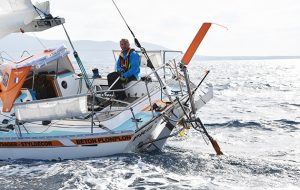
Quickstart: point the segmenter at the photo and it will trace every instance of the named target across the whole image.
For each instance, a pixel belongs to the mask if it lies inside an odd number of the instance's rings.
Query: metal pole
[[[179,77],[179,73],[177,67],[175,59],[173,59],[174,64],[177,77],[178,82],[179,84],[180,90],[183,96],[183,91],[181,81]]]
[[[165,51],[163,51],[163,64],[165,65]],[[165,66],[163,68],[164,74],[164,78],[166,82],[166,75],[165,70]]]
[[[74,47],[72,42],[63,24],[62,24],[64,31],[72,48],[73,50],[73,54],[78,65],[82,73],[84,79],[89,90],[92,88],[92,84],[89,79],[85,69],[81,60],[77,52]]]
[[[32,91],[34,89],[35,77],[35,68],[33,68],[33,76],[32,87]]]
[[[147,93],[148,94],[149,104],[151,108],[150,107],[152,114],[153,118],[154,116],[154,115],[152,103],[151,98],[148,87],[148,81],[147,80],[145,81]]]
[[[120,78],[120,75],[114,82],[107,90],[112,90],[110,89],[114,87],[113,86],[117,83]]]
[[[192,91],[192,95],[194,95],[197,90],[200,86],[209,73],[211,71],[207,70],[206,73],[202,79],[194,90]],[[189,100],[189,98],[188,98],[185,103],[186,104]]]
[[[155,76],[160,84],[161,87],[164,91],[168,98],[170,102],[174,102],[172,100],[172,98],[168,92],[166,88],[166,85],[165,84],[160,77],[154,67],[145,49],[141,47],[141,50],[147,61],[147,66],[151,68],[154,73]]]
[[[56,75],[55,77],[57,80],[58,76],[58,59],[57,61],[56,70]]]
[[[182,65],[182,67],[184,75],[186,82],[187,89],[191,105],[193,115],[194,114],[196,114],[196,110],[195,108],[193,95],[190,87],[189,81],[190,81],[187,73],[187,69],[185,65]]]
[[[91,126],[91,133],[93,134],[94,120],[94,109],[95,95],[96,94],[92,93],[92,111]],[[94,89],[93,90],[94,92]]]
[[[130,107],[131,112],[133,116],[133,119],[136,125],[136,129],[139,129],[138,124],[138,122],[134,114],[133,109],[134,108]]]
[[[19,124],[19,122],[16,118],[15,124],[17,125],[17,133],[19,136],[19,138],[22,138],[22,135],[21,130]]]
[[[180,101],[178,97],[176,97],[176,99],[178,102],[178,103],[182,109],[185,115],[190,122],[194,129],[195,129],[195,125],[194,127],[193,122],[199,122],[200,124],[200,126],[203,130],[205,135],[207,136],[211,143],[214,149],[218,156],[219,155],[223,155],[223,154],[216,140],[213,139],[208,133],[203,124],[199,118],[192,119],[187,113]]]

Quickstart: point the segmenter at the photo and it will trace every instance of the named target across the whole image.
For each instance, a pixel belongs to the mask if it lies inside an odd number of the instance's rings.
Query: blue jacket
[[[139,80],[140,68],[140,57],[136,51],[132,51],[129,56],[129,62],[130,66],[129,70],[122,74],[124,78],[128,78],[132,76],[133,76],[138,80]],[[121,71],[121,67],[120,58],[119,56],[116,66],[117,73]],[[124,59],[126,59],[126,55],[128,50],[127,49],[124,53]]]

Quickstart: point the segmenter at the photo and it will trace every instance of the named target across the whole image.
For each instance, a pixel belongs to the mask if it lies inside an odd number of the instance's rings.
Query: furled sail
[[[24,32],[41,31],[58,25],[64,23],[64,18],[59,18],[41,19],[40,15],[45,15],[45,14],[49,15],[49,2],[47,1],[33,5],[31,0],[0,0],[0,38],[1,38],[11,33],[18,32]]]

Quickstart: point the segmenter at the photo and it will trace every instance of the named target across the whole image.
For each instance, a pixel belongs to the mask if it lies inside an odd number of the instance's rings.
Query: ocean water
[[[207,128],[208,132],[217,140],[224,154],[223,156],[216,156],[212,147],[203,140],[202,135],[192,129],[186,132],[185,138],[175,137],[169,139],[163,151],[146,154],[123,154],[109,157],[78,160],[70,160],[58,162],[32,161],[0,161],[0,189],[300,189],[300,60],[274,60],[210,61],[196,62],[189,65],[191,78],[193,80],[199,79],[201,71],[207,67],[211,72],[206,80],[214,85],[214,98],[202,109],[197,113]],[[105,72],[108,67],[101,70]],[[88,65],[92,68],[95,65]]]

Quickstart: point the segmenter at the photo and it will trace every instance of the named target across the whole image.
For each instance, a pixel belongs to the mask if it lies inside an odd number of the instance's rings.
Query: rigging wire
[[[14,61],[10,59],[8,59],[4,57],[0,56],[0,59],[8,61],[14,63]]]
[[[46,19],[49,18],[53,18],[53,16],[49,13],[47,13],[43,11],[34,5],[33,6],[37,13],[40,17],[42,19],[43,19],[42,15],[40,13],[44,14],[43,15]],[[37,3],[39,4],[38,1]]]
[[[37,35],[33,32],[30,33],[33,34],[34,37],[40,44],[44,49],[48,49],[47,48],[43,42],[42,44],[42,42]]]
[[[14,62],[15,62],[15,59],[11,56],[5,51],[0,51],[0,58],[7,61]],[[3,52],[6,56],[7,55],[8,58],[3,57],[2,54]]]
[[[131,33],[134,38],[136,39],[136,38],[133,32],[127,23],[121,12],[116,4],[114,0],[112,0],[113,3],[117,10],[121,16],[127,27]],[[139,45],[138,47],[140,48]]]

